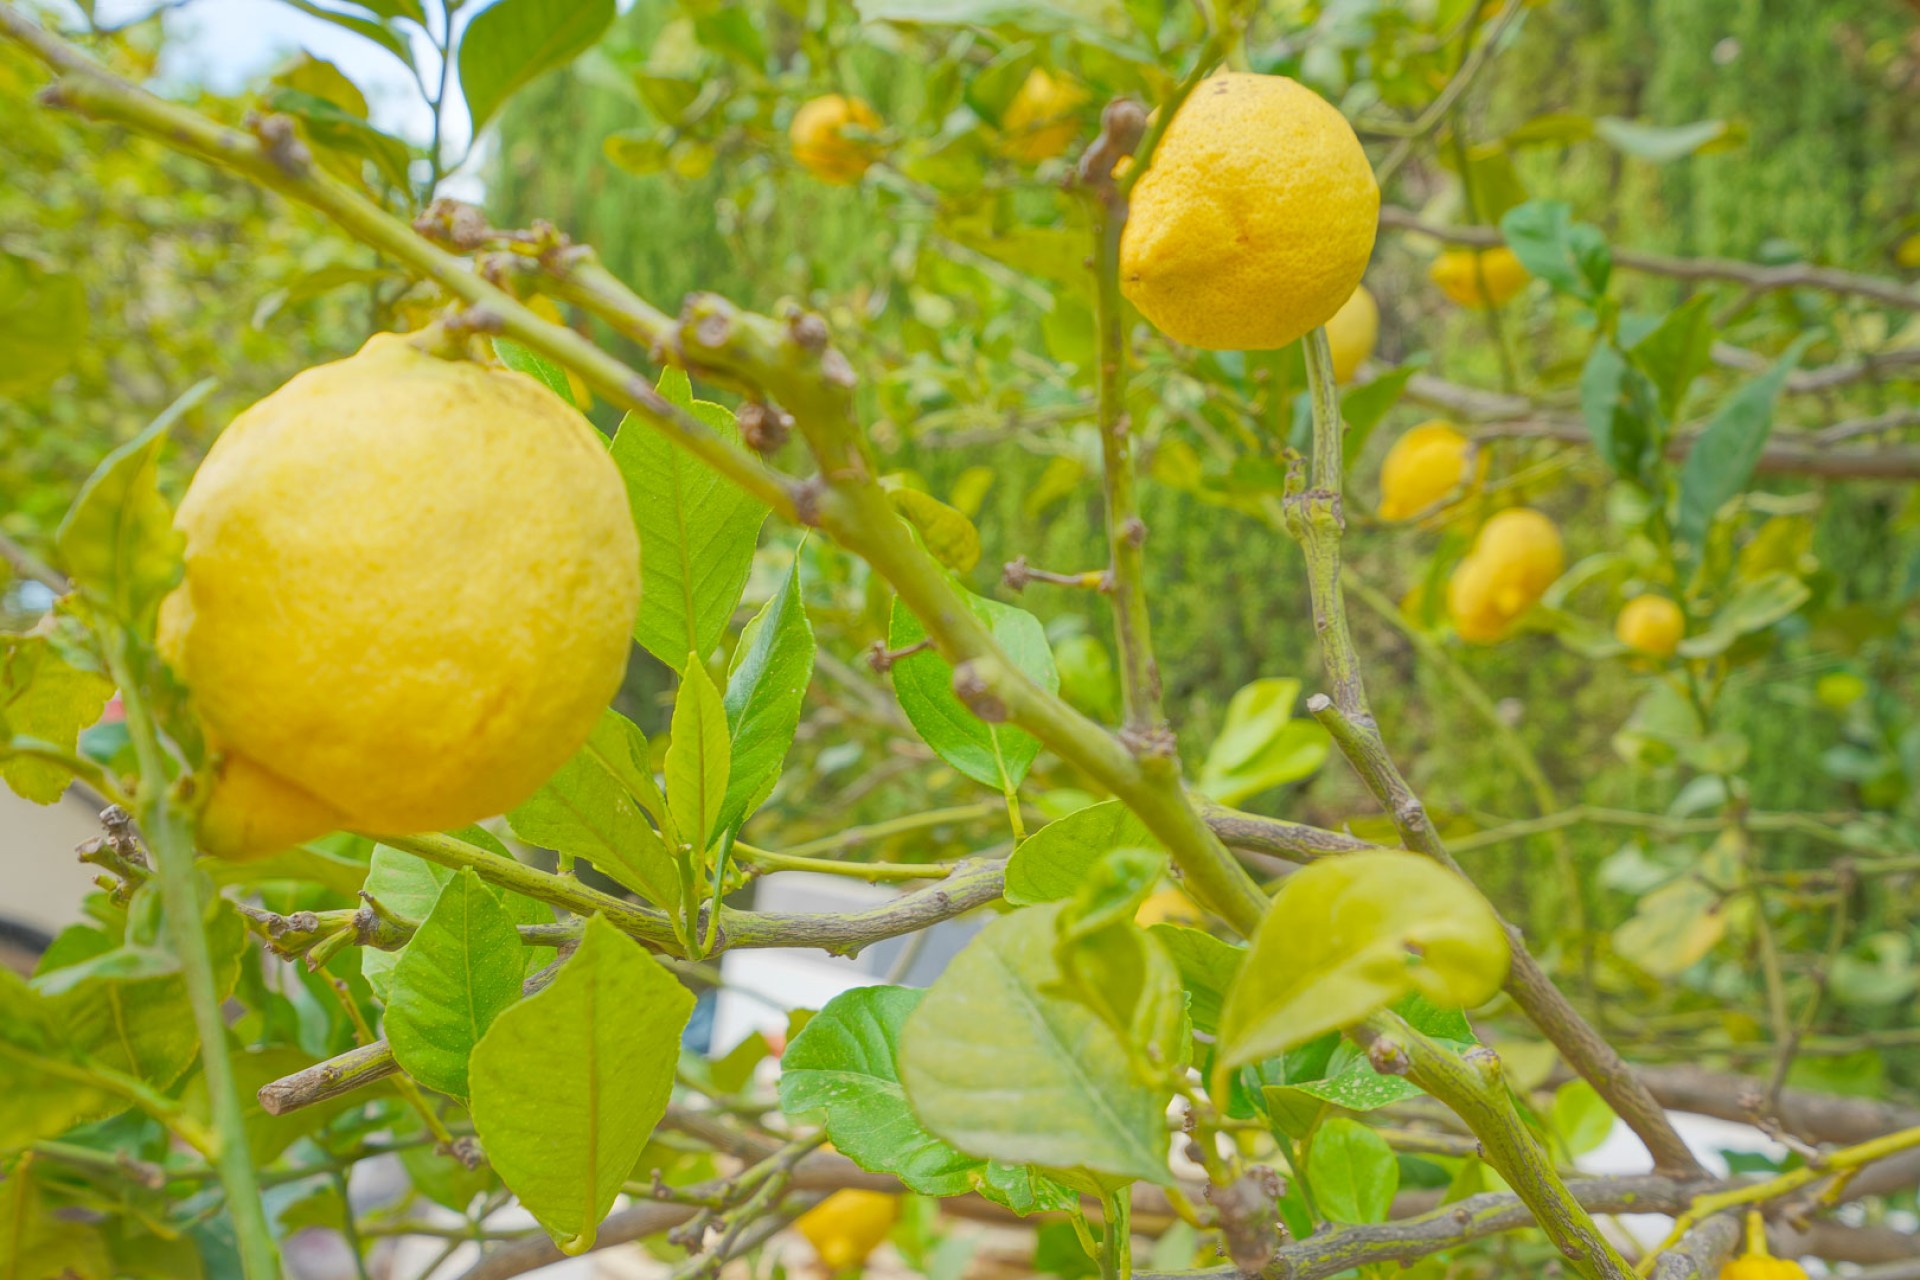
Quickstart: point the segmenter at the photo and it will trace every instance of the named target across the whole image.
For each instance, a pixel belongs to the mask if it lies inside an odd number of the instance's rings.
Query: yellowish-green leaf
[[[898,488],[890,491],[888,495],[893,505],[920,533],[929,551],[943,564],[960,574],[969,573],[978,564],[981,553],[980,535],[972,522],[957,509],[924,492],[914,489]]]
[[[6,737],[19,737],[44,742],[69,752],[75,750],[79,732],[97,721],[114,687],[104,676],[69,665],[45,637],[27,636],[0,639],[0,724]],[[53,804],[63,795],[72,775],[58,764],[35,757],[8,755],[0,739],[0,778],[19,796],[39,804]]]
[[[1422,856],[1398,851],[1379,851],[1317,861],[1291,874],[1260,925],[1221,1016],[1220,1059],[1229,1068],[1255,1062],[1349,1025],[1414,991],[1442,1007],[1471,1007],[1493,996],[1505,978],[1510,957],[1508,938],[1488,902],[1466,881]]]
[[[731,740],[724,700],[697,656],[689,654],[671,721],[671,739],[665,759],[666,797],[675,829],[697,859],[714,836],[723,810],[731,767]]]

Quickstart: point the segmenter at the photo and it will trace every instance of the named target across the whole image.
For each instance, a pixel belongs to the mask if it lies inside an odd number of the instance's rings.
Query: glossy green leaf
[[[181,578],[184,540],[172,527],[173,514],[158,488],[158,456],[175,421],[213,389],[213,382],[207,379],[185,393],[138,435],[110,453],[87,480],[56,533],[56,549],[61,562],[77,586],[121,620],[149,632],[160,601]]]
[[[1331,740],[1317,721],[1293,719],[1292,711],[1300,690],[1299,680],[1268,678],[1252,682],[1235,693],[1228,706],[1225,723],[1202,766],[1196,785],[1203,793],[1225,804],[1235,804],[1268,789],[1310,776],[1326,761]]]
[[[919,490],[901,488],[891,490],[888,495],[893,506],[920,534],[929,551],[944,565],[958,574],[969,574],[978,563],[981,553],[980,536],[972,521],[955,508]]]
[[[595,867],[662,908],[677,908],[680,892],[677,865],[664,840],[646,818],[647,808],[665,809],[647,765],[647,745],[639,730],[615,711],[604,710],[585,744],[533,796],[506,815],[510,826],[522,840],[590,861]]]
[[[385,845],[376,845],[371,854],[363,888],[391,913],[416,925],[425,922],[454,871]],[[367,947],[359,948],[362,975],[377,997],[384,1002],[389,998],[391,975],[405,949],[394,953]],[[502,897],[516,924],[552,923],[552,911],[547,905],[514,893],[502,893]],[[450,833],[501,857],[512,857],[500,840],[476,824]],[[521,947],[530,969],[552,954],[541,949]]]
[[[26,396],[58,380],[69,369],[82,348],[91,323],[85,287],[80,275],[44,269],[29,259],[0,252],[0,396]]]
[[[1724,504],[1745,490],[1770,434],[1777,398],[1800,357],[1816,335],[1804,334],[1763,374],[1737,390],[1722,403],[1693,443],[1680,473],[1677,531],[1681,539],[1697,549],[1702,546],[1713,518]]]
[[[982,721],[953,692],[953,670],[940,655],[929,648],[896,661],[893,667],[894,688],[904,713],[925,742],[949,764],[969,778],[1000,791],[1016,788],[1039,752],[1039,741],[1012,725]],[[1058,691],[1058,678],[1043,627],[1033,615],[1009,605],[968,594],[967,601],[1014,664],[1049,692]],[[888,642],[897,651],[917,644],[927,637],[923,627],[907,606],[895,599]]]
[[[1615,1114],[1593,1086],[1584,1079],[1567,1081],[1555,1091],[1549,1113],[1552,1128],[1565,1146],[1568,1155],[1576,1157],[1589,1153],[1602,1145],[1614,1129],[1616,1122]]]
[[[515,922],[496,894],[468,867],[449,880],[423,924],[407,945],[393,971],[384,1024],[384,1032],[403,1071],[429,1088],[458,1097],[466,1097],[469,1056],[496,1016],[520,998],[525,962]]]
[[[676,832],[697,858],[717,834],[729,784],[731,743],[724,699],[697,658],[689,654],[680,690],[676,697],[671,724],[671,739],[665,758],[666,799]]]
[[[1290,875],[1256,931],[1247,960],[1222,1012],[1219,1053],[1227,1068],[1269,1057],[1355,1022],[1407,994],[1418,992],[1441,1006],[1473,1006],[1493,996],[1505,978],[1509,957],[1507,936],[1486,900],[1466,881],[1420,855],[1384,850],[1313,862]]]
[[[1627,353],[1636,367],[1645,373],[1658,391],[1660,408],[1669,421],[1677,420],[1687,393],[1694,380],[1710,366],[1714,329],[1711,314],[1712,296],[1703,292],[1667,313],[1655,328],[1635,342]]]
[[[1579,385],[1582,414],[1597,453],[1619,476],[1636,482],[1648,484],[1652,466],[1665,438],[1665,424],[1658,407],[1656,390],[1646,374],[1629,362],[1610,340],[1597,343],[1584,366]]]
[[[1039,1208],[1066,1208],[1078,1200],[1063,1187],[1021,1169],[967,1156],[930,1133],[913,1113],[899,1079],[899,1044],[903,1027],[925,993],[908,987],[860,987],[835,997],[806,1026],[782,1054],[779,1093],[782,1110],[791,1116],[823,1118],[835,1148],[866,1170],[894,1174],[911,1190],[929,1196],[954,1196],[974,1191],[1024,1214]]]
[[[500,0],[477,14],[467,26],[460,40],[458,59],[460,85],[469,108],[474,135],[478,135],[509,95],[541,74],[565,64],[596,43],[612,23],[616,12],[615,0]]]
[[[1338,1116],[1326,1120],[1318,1129],[1308,1154],[1307,1173],[1317,1207],[1331,1221],[1352,1224],[1379,1223],[1386,1219],[1399,1184],[1398,1163],[1390,1146],[1378,1133],[1358,1121]]]
[[[1094,865],[1110,851],[1125,848],[1159,849],[1160,843],[1122,802],[1114,800],[1085,807],[1040,828],[1017,848],[1007,862],[1004,895],[1014,905],[1030,905],[1071,898]]]
[[[470,1061],[471,1113],[490,1163],[521,1202],[566,1253],[579,1253],[591,1247],[598,1228],[664,1112],[670,1095],[681,1035],[692,1012],[694,997],[633,941],[598,916],[589,919],[580,946],[545,990],[502,1011],[476,1047]]]
[[[1169,923],[1158,923],[1149,929],[1175,963],[1188,999],[1188,1012],[1195,1030],[1210,1035],[1217,1033],[1223,1003],[1246,956],[1245,948],[1225,942],[1202,930]]]
[[[706,657],[716,645],[744,589],[767,508],[669,441],[661,432],[628,415],[615,436],[611,453],[625,480],[641,548],[642,599],[635,625],[634,637],[658,659],[679,672],[690,651]],[[693,399],[686,374],[671,368],[663,371],[657,387],[663,396],[729,440],[739,439],[732,413],[718,405]]]
[[[79,733],[98,720],[114,685],[102,675],[71,666],[45,636],[9,636],[0,638],[0,777],[15,794],[40,805],[53,804],[64,795],[72,775],[58,764],[32,757],[8,755],[3,746],[13,736],[40,741],[70,752],[76,750]]]
[[[1591,224],[1574,222],[1569,206],[1562,201],[1534,200],[1510,209],[1499,222],[1504,240],[1531,274],[1546,280],[1555,289],[1592,304],[1606,292],[1611,270],[1611,255],[1603,234]]]
[[[1057,923],[1067,903],[1023,909],[994,921],[954,960],[909,1017],[901,1041],[901,1078],[914,1111],[928,1130],[962,1151],[979,1157],[1081,1173],[1099,1179],[1167,1181],[1166,1091],[1136,1079],[1126,1049],[1109,1026],[1083,1004],[1051,993],[1062,978],[1054,958]],[[1163,1061],[1176,1061],[1179,1046],[1163,1045]]]
[[[493,341],[494,350],[506,367],[534,378],[565,402],[578,408],[566,372],[557,365],[522,344],[506,339],[496,337]]]
[[[411,48],[406,38],[387,21],[378,21],[355,14],[342,12],[325,7],[310,0],[282,0],[287,4],[314,17],[349,31],[378,45],[392,54],[408,67],[414,66]]]
[[[798,727],[815,656],[815,640],[800,591],[798,556],[781,586],[748,624],[736,649],[723,701],[731,740],[731,767],[717,829],[734,829],[764,803],[778,781],[784,760]]]

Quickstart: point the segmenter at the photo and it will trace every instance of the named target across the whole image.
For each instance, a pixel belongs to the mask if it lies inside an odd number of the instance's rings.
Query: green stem
[[[214,1134],[212,1157],[224,1187],[243,1273],[250,1280],[273,1280],[280,1275],[278,1252],[267,1221],[252,1161],[208,942],[203,927],[207,904],[202,897],[190,819],[173,803],[158,735],[128,661],[125,635],[114,628],[103,633],[109,667],[121,694],[126,724],[141,769],[136,808],[151,852],[173,946],[180,963],[201,1048],[202,1072],[206,1082]]]
[[[803,858],[945,825],[987,819],[1000,814],[1002,806],[995,801],[938,809],[847,829],[835,834],[799,844],[781,851],[781,857]]]
[[[736,841],[732,847],[739,860],[770,871],[803,871],[834,875],[874,882],[922,879],[940,879],[952,873],[958,864],[951,862],[912,864],[846,861],[836,859],[812,858],[765,850]]]
[[[1123,1188],[1121,1191],[1102,1194],[1103,1228],[1099,1257],[1102,1280],[1129,1280],[1132,1268],[1131,1250],[1130,1199]]]
[[[1568,1189],[1550,1157],[1514,1106],[1496,1054],[1483,1046],[1473,1049],[1465,1059],[1454,1054],[1388,1011],[1370,1017],[1358,1033],[1376,1060],[1398,1058],[1406,1064],[1406,1077],[1439,1100],[1463,1120],[1481,1143],[1488,1161],[1524,1201],[1545,1233],[1577,1272],[1591,1280],[1631,1280],[1632,1270]]]

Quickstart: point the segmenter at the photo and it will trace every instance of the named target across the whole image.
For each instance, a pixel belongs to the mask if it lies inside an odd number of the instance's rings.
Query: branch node
[[[470,253],[489,245],[494,237],[494,232],[482,210],[471,204],[447,197],[438,197],[412,221],[412,228],[425,239],[462,253]]]
[[[311,152],[299,137],[291,117],[278,113],[264,114],[253,112],[246,119],[247,127],[259,141],[267,158],[288,177],[299,178],[306,175],[312,164]]]
[[[775,406],[757,401],[746,401],[736,411],[736,419],[743,439],[748,446],[763,455],[775,452],[787,442],[793,426],[793,417]]]
[[[867,663],[876,674],[884,674],[891,670],[895,663],[914,654],[931,649],[934,645],[930,637],[898,649],[891,649],[882,641],[875,640],[868,651]]]

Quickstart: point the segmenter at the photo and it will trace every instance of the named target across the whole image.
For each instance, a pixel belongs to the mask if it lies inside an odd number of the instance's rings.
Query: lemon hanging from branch
[[[1341,113],[1311,90],[1286,77],[1226,72],[1200,84],[1177,112],[1134,189],[1120,248],[1121,290],[1153,324],[1178,342],[1209,349],[1270,349],[1284,346],[1331,319],[1358,287],[1375,239],[1380,193],[1359,140]]]
[[[180,506],[176,523],[185,537],[185,581],[161,606],[161,652],[186,682],[220,764],[199,827],[202,847],[223,856],[260,855],[341,827],[391,834],[450,828],[503,812],[526,798],[580,746],[623,677],[638,597],[638,547],[623,483],[601,438],[577,411],[528,376],[430,356],[399,335],[377,335],[354,357],[308,370],[240,415],[211,449]]]

